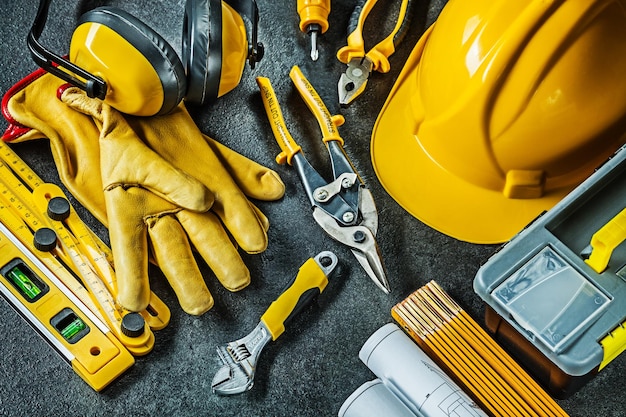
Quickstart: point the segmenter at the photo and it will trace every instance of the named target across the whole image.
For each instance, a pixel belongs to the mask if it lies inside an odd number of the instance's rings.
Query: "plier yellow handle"
[[[405,34],[408,25],[411,0],[402,0],[395,26],[391,33],[372,48],[366,52],[364,43],[363,32],[365,21],[378,0],[366,0],[362,6],[357,6],[354,13],[358,13],[355,29],[351,30],[347,38],[347,45],[339,49],[337,56],[339,61],[349,66],[341,76],[338,84],[339,100],[341,105],[346,105],[352,102],[356,97],[362,93],[372,70],[385,73],[390,70],[389,58],[395,51],[397,46]]]

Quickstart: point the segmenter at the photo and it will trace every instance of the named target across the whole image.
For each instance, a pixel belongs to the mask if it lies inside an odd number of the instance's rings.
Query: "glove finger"
[[[139,186],[148,190],[170,202],[181,207],[196,211],[207,211],[213,203],[213,195],[204,185],[194,178],[175,168],[137,140],[127,138],[117,135],[101,141],[101,154],[102,176],[106,189],[117,187]]]
[[[177,296],[179,303],[184,311],[193,315],[201,315],[213,307],[214,301],[197,266],[185,232],[175,217],[169,215],[154,217],[148,220],[148,229],[152,245],[153,254],[157,263],[163,272]]]
[[[116,189],[105,193],[105,199],[109,222],[109,233],[112,251],[115,262],[118,290],[118,301],[125,308],[132,311],[141,311],[147,307],[150,299],[150,294],[148,274],[148,251],[146,227],[141,217],[129,215],[128,207],[143,207],[145,191],[137,189],[125,191],[121,188]]]
[[[237,195],[230,195],[226,197],[222,195],[214,203],[211,209],[220,219],[241,248],[248,253],[259,253],[263,251],[267,248],[268,241],[267,232],[267,219],[261,220],[266,217],[259,218],[260,211],[250,204],[246,197],[240,193]]]
[[[285,186],[277,172],[270,169],[238,153],[209,137],[210,136],[203,135],[206,141],[211,148],[231,175],[239,187],[248,197],[268,201],[277,200],[283,197],[285,190]]]
[[[176,214],[194,246],[215,274],[218,279],[225,288],[231,291],[239,291],[250,284],[250,274],[240,255],[227,234],[218,218],[211,212],[199,213],[183,210]]]
[[[225,178],[232,176],[235,183],[250,197],[266,200],[274,200],[280,198],[284,193],[284,185],[277,173],[233,151],[202,134],[182,103],[175,110],[164,116],[151,117],[150,123],[145,123],[145,118],[135,117],[128,117],[127,120],[133,128],[146,142],[149,147],[175,166],[201,181],[214,192],[221,193],[216,187],[222,189],[230,187],[230,179]]]
[[[269,226],[270,226],[269,220],[264,214],[257,206],[250,202],[249,204],[254,211],[259,221],[259,222],[266,232],[269,230]]]

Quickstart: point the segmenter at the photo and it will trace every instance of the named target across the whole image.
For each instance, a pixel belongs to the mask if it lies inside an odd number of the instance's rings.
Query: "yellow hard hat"
[[[488,244],[507,241],[543,211],[551,207],[588,176],[626,140],[626,0],[529,0],[512,2],[505,0],[449,0],[435,23],[427,30],[413,50],[378,117],[372,134],[371,151],[375,172],[388,193],[411,214],[436,230],[463,241]]]

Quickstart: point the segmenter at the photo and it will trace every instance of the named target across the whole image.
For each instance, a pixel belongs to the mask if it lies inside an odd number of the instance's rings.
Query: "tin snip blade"
[[[270,340],[275,340],[284,332],[286,323],[299,312],[324,290],[328,282],[328,277],[334,270],[338,263],[336,255],[329,251],[323,251],[313,258],[308,259],[300,268],[298,273],[281,294],[270,306],[262,316],[258,324],[251,333],[240,339],[217,347],[217,353],[223,365],[219,368],[212,381],[212,389],[216,394],[225,395],[232,395],[242,393],[252,388],[258,360],[261,352]]]
[[[282,151],[276,158],[279,164],[287,163],[294,166],[297,170],[313,209],[313,218],[327,234],[337,241],[349,247],[357,260],[376,285],[385,293],[389,293],[390,289],[376,237],[378,226],[378,215],[372,194],[358,175],[343,149],[343,140],[336,129],[345,122],[341,115],[332,116],[315,90],[302,73],[298,66],[294,66],[290,72],[290,77],[307,106],[314,115],[322,132],[322,140],[326,145],[330,157],[334,180],[328,183],[311,165],[304,155],[301,147],[293,138],[286,127],[278,101],[269,79],[262,77],[256,77],[263,101],[275,138]]]

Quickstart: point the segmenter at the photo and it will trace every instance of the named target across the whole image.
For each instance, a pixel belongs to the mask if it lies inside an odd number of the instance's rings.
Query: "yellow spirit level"
[[[4,224],[0,223],[0,293],[17,313],[21,315],[72,367],[74,371],[96,391],[100,391],[134,364],[134,358],[112,333],[79,299],[66,289],[53,272],[44,265],[30,250],[19,241]]]
[[[149,308],[139,313],[126,311],[116,301],[116,280],[111,251],[80,219],[59,187],[53,184],[44,183],[6,144],[0,142],[0,224],[4,238],[1,242],[9,248],[0,255],[0,272],[5,279],[0,281],[3,295],[16,310],[58,351],[71,362],[74,368],[94,389],[99,390],[135,362],[132,356],[145,355],[153,349],[155,339],[152,330],[162,329],[169,323],[170,311],[160,299],[152,293]],[[98,341],[103,347],[93,341],[87,342],[81,348],[80,339],[96,337],[97,331],[112,342]],[[92,373],[101,368],[108,370],[96,377]],[[116,349],[121,353],[104,355],[100,352],[112,352]],[[45,313],[37,306],[45,302]],[[85,368],[84,362],[98,364]],[[69,354],[63,344],[71,344]],[[49,316],[47,312],[54,312],[54,316]],[[75,358],[83,358],[74,364]],[[125,359],[130,354],[131,361]]]

